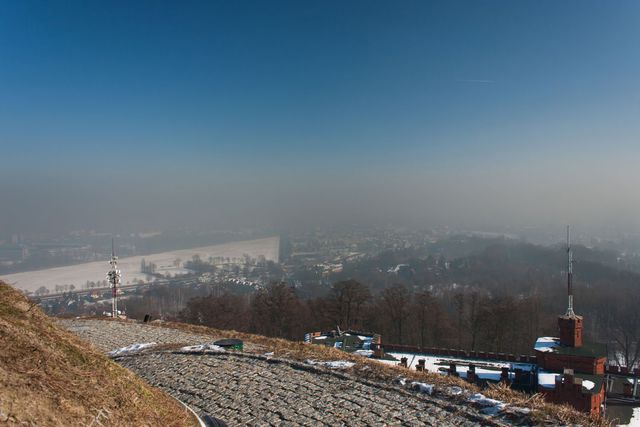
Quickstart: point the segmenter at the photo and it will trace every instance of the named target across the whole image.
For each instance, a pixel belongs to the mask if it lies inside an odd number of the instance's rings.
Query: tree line
[[[366,285],[354,280],[344,280],[332,285],[327,295],[308,299],[300,298],[295,288],[283,283],[275,283],[252,294],[238,295],[229,293],[192,298],[178,316],[178,320],[223,329],[229,329],[300,341],[306,332],[324,331],[338,328],[380,333],[385,343],[432,347],[459,348],[463,349],[530,354],[537,334],[546,327],[552,327],[540,318],[540,300],[535,296],[518,298],[506,296],[494,297],[477,290],[461,289],[435,294],[425,289],[414,290],[401,283],[394,283],[376,294]]]

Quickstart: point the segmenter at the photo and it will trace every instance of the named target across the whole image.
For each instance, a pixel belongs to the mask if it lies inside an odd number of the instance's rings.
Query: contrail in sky
[[[477,79],[460,79],[456,80],[459,82],[470,83],[487,83],[485,84],[495,83],[495,80]]]

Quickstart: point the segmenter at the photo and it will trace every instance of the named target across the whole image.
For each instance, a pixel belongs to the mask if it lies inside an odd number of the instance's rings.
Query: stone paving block
[[[439,405],[436,399],[409,393],[331,374],[320,374],[304,369],[295,369],[289,364],[271,360],[267,361],[231,353],[215,354],[177,354],[169,352],[148,352],[115,360],[153,385],[160,388],[186,403],[202,415],[207,414],[226,421],[230,425],[332,425],[364,426],[369,425],[431,425],[446,426],[477,425],[479,418],[465,407],[449,410]],[[215,340],[210,337],[167,328],[132,323],[92,320],[62,320],[61,324],[106,352],[115,349],[142,342],[199,344]]]

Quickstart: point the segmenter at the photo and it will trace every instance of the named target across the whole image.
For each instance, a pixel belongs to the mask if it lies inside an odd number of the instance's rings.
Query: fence
[[[411,346],[387,344],[379,344],[383,351],[390,352],[409,353],[436,356],[443,356],[463,358],[473,359],[490,360],[536,364],[538,357],[529,355],[518,355],[503,353],[499,353],[475,351],[469,351],[452,349],[438,348],[424,348],[415,346]],[[373,344],[371,349],[374,349]]]

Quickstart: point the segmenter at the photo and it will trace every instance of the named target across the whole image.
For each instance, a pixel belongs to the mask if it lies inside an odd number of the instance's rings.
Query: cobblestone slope
[[[443,398],[421,394],[390,384],[372,382],[356,376],[298,362],[249,353],[185,354],[163,348],[115,358],[117,362],[134,372],[151,384],[160,388],[189,405],[201,415],[207,414],[223,420],[230,425],[423,425],[445,426],[464,425],[501,425],[507,421],[488,417],[471,406],[458,404]],[[95,320],[62,320],[61,324],[104,351],[111,350],[142,342],[155,342],[159,344],[198,344],[212,341],[212,337],[149,325]],[[250,343],[245,349],[251,351]]]
[[[78,335],[98,348],[106,352],[138,343],[156,342],[158,344],[179,344],[192,345],[211,342],[216,339],[210,336],[191,333],[169,328],[158,327],[154,325],[104,320],[84,319],[63,319],[58,321],[62,326]],[[248,344],[245,349],[252,350],[252,345]]]

